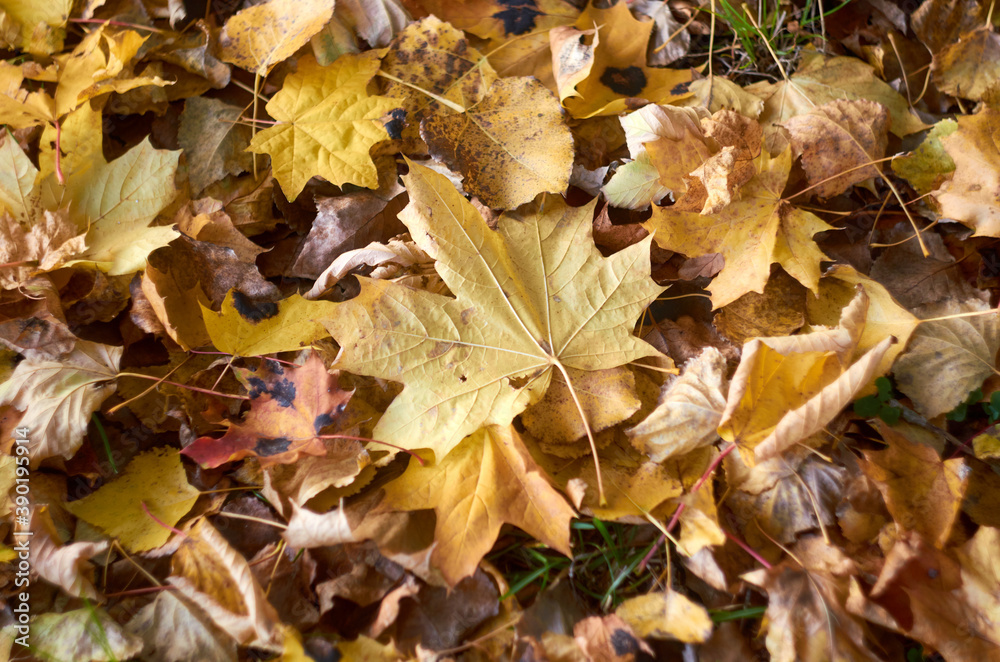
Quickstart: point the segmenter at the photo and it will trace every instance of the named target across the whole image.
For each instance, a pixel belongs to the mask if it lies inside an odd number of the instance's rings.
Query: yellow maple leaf
[[[411,162],[406,182],[411,204],[399,215],[421,248],[437,259],[436,268],[456,299],[380,281],[362,279],[361,295],[340,305],[325,325],[343,348],[337,365],[348,371],[400,381],[406,385],[374,428],[373,437],[407,448],[430,448],[442,459],[468,435],[487,424],[506,425],[529,404],[540,399],[548,387],[554,370],[578,369],[590,371],[612,368],[658,352],[631,334],[634,322],[643,309],[663,290],[649,278],[649,239],[603,259],[590,236],[593,204],[572,209],[559,197],[545,196],[532,205],[501,217],[495,232],[444,176]]]
[[[796,208],[781,197],[792,163],[790,148],[772,158],[765,148],[754,162],[758,173],[742,187],[740,199],[731,203],[716,214],[708,215],[666,208],[654,207],[652,218],[643,225],[655,234],[657,245],[693,257],[713,253],[722,253],[726,264],[709,287],[714,308],[719,308],[752,291],[762,293],[770,273],[771,264],[777,262],[792,276],[810,290],[817,292],[820,275],[819,262],[827,258],[812,239],[813,234],[833,228],[815,215]]]
[[[574,512],[562,495],[551,486],[543,471],[535,462],[512,427],[491,426],[472,434],[444,459],[429,467],[421,466],[412,458],[406,473],[386,486],[387,505],[404,510],[436,509],[437,517],[435,531],[436,545],[432,554],[432,561],[452,586],[475,571],[481,559],[493,546],[504,523],[513,524],[549,546],[565,554],[570,555],[569,524]]]
[[[257,134],[250,144],[249,151],[270,155],[274,174],[286,196],[293,201],[311,177],[320,176],[339,186],[348,183],[371,188],[378,187],[377,170],[369,154],[369,148],[389,136],[378,119],[394,107],[393,101],[385,97],[369,95],[367,91],[369,82],[379,68],[377,53],[370,51],[360,55],[343,55],[328,67],[320,67],[312,57],[300,59],[298,71],[286,78],[283,87],[266,105],[267,112],[279,123]]]
[[[685,84],[691,81],[691,71],[650,67],[646,66],[646,51],[654,21],[641,21],[633,17],[626,1],[621,0],[609,8],[600,10],[591,3],[579,17],[574,27],[581,31],[592,30],[597,26],[596,45],[589,67],[589,75],[575,86],[575,94],[561,88],[559,93],[565,107],[574,117],[585,118],[601,115],[614,115],[629,109],[629,99],[644,99],[651,102],[664,104],[690,95]],[[558,82],[561,73],[557,70],[555,75]]]
[[[299,349],[326,335],[323,325],[319,320],[331,314],[336,304],[323,301],[309,301],[296,294],[277,303],[252,301],[239,290],[231,290],[223,302],[221,311],[217,313],[201,304],[205,326],[214,346],[221,351],[237,356],[257,356]]]

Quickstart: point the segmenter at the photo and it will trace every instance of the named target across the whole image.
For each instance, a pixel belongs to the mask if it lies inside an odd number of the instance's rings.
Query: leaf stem
[[[410,455],[416,459],[421,466],[425,466],[425,460],[414,452],[405,448],[386,442],[371,438],[358,436],[337,434],[329,435],[317,435],[316,438],[323,439],[344,439],[376,443],[388,446]]]
[[[596,444],[589,421],[566,369],[557,359],[553,359],[553,364],[558,368],[566,382],[572,398],[580,415],[593,456],[598,490],[599,502],[600,506],[605,506],[607,502],[604,491],[599,459]]]
[[[234,399],[247,400],[252,399],[248,396],[242,395],[228,394],[183,384],[139,373],[124,372],[117,374],[117,377],[133,377],[146,379],[171,385],[185,389],[210,395]]]

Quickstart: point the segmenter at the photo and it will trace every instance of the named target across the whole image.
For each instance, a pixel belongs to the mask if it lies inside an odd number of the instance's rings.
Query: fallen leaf
[[[299,349],[326,335],[322,321],[334,311],[334,303],[318,301],[309,301],[298,295],[294,295],[277,303],[252,301],[238,290],[232,290],[227,296],[218,314],[202,305],[204,321],[208,334],[217,349],[233,356],[257,356]]]
[[[321,176],[337,186],[350,183],[369,188],[377,187],[377,172],[368,151],[374,144],[389,137],[386,130],[378,120],[395,107],[392,99],[368,94],[369,82],[379,69],[379,62],[372,51],[361,55],[344,55],[327,67],[320,67],[313,58],[302,58],[296,73],[287,76],[281,89],[267,104],[267,111],[278,123],[256,134],[250,144],[249,151],[270,155],[274,174],[289,201],[296,199],[312,176]]]
[[[94,567],[88,560],[107,548],[107,541],[91,542],[79,542],[62,544],[58,533],[47,508],[34,508],[31,517],[31,550],[32,571],[38,573],[45,581],[60,587],[71,596],[86,599],[96,599],[98,595],[93,583]]]
[[[908,182],[919,194],[925,194],[937,188],[944,182],[945,178],[955,170],[955,163],[945,149],[941,139],[953,134],[958,128],[958,123],[953,119],[943,119],[933,126],[919,146],[908,154],[891,160],[893,171]]]
[[[52,2],[40,3],[27,2],[23,0],[8,0],[3,3],[3,11],[18,27],[18,43],[11,45],[33,54],[48,55],[62,50],[65,36],[65,27],[73,6],[72,0],[56,0]]]
[[[94,262],[110,275],[121,275],[143,270],[147,254],[177,237],[178,233],[170,227],[150,226],[157,214],[173,200],[177,192],[173,179],[181,152],[154,149],[148,138],[111,163],[97,162],[86,174],[71,178],[67,184],[66,195],[70,203],[71,218],[82,228],[89,228],[86,236],[87,250],[76,258],[80,261]]]
[[[1000,189],[1000,149],[993,137],[1000,126],[1000,114],[989,102],[976,115],[959,117],[957,130],[939,138],[946,153],[954,163],[954,172],[950,178],[943,181],[938,189],[932,192],[940,207],[941,214],[974,228],[976,236],[1000,237],[1000,206],[992,192]]]
[[[956,522],[968,482],[969,471],[964,458],[942,460],[934,449],[917,441],[913,441],[879,420],[879,431],[888,445],[887,450],[866,452],[861,468],[879,489],[896,524],[904,530],[918,532],[938,547],[944,547]]]
[[[960,302],[951,300],[922,307],[918,312],[927,321],[922,321],[913,333],[906,351],[896,359],[893,370],[897,387],[913,401],[918,411],[929,419],[955,408],[988,377],[994,374],[994,366],[997,352],[1000,347],[1000,313],[943,319],[934,319],[972,313],[983,313],[992,310],[990,305],[976,298]]]
[[[603,259],[591,240],[592,205],[574,209],[557,199],[543,198],[544,203],[502,216],[495,233],[444,177],[412,162],[405,180],[411,202],[400,216],[420,246],[437,260],[436,269],[457,298],[442,297],[379,281],[363,280],[361,296],[341,304],[325,324],[343,349],[337,363],[345,370],[402,381],[406,385],[377,424],[374,437],[408,448],[431,448],[440,460],[466,436],[487,424],[506,425],[532,401],[537,401],[547,389],[554,369],[603,370],[656,352],[631,334],[631,323],[660,290],[648,276],[648,240]],[[518,267],[510,258],[519,255]]]
[[[201,97],[194,97],[187,100],[180,118],[178,141],[188,155],[188,176],[194,193],[202,191],[212,183],[228,175],[237,175],[252,169],[252,156],[245,151],[251,139],[251,128],[238,122],[244,111],[241,107],[228,104],[220,100]]]
[[[232,424],[222,438],[200,437],[181,452],[208,469],[249,456],[257,457],[262,466],[293,463],[303,455],[323,456],[327,454],[327,443],[319,437],[324,428],[334,423],[338,415],[343,412],[352,393],[338,388],[338,374],[330,373],[320,358],[313,353],[304,365],[293,368],[283,367],[275,362],[265,362],[256,372],[245,375],[250,387],[250,410],[242,422]]]
[[[495,208],[512,209],[535,198],[540,192],[563,193],[568,185],[573,163],[572,138],[555,97],[537,81],[530,78],[501,79],[490,87],[486,97],[460,114],[431,116],[420,123],[420,135],[425,140],[432,155],[464,174],[463,186],[468,192],[481,198],[486,205]]]
[[[876,101],[860,100],[836,100],[787,120],[784,125],[790,132],[794,149],[800,155],[808,180],[816,195],[826,198],[841,194],[857,183],[880,176],[881,168],[877,162],[883,158],[888,140],[889,118],[887,109]]]
[[[801,559],[801,564],[787,561],[768,569],[762,569],[743,575],[744,579],[765,589],[768,595],[766,647],[773,660],[783,662],[839,660],[881,660],[868,645],[865,626],[847,608],[850,576],[856,572],[853,562],[836,547],[824,544],[821,538],[805,538],[796,548],[796,559]]]
[[[762,125],[784,124],[788,120],[797,115],[810,112],[814,108],[838,99],[854,100],[861,99],[880,103],[887,108],[891,118],[890,131],[899,138],[927,127],[910,109],[906,99],[876,76],[872,67],[858,59],[846,57],[827,58],[819,52],[805,51],[797,71],[786,80],[776,83],[763,82],[748,86],[745,91],[765,100],[764,109],[759,118]]]
[[[589,372],[567,369],[573,391],[561,375],[556,375],[542,399],[529,407],[520,415],[526,431],[545,444],[568,444],[586,436],[586,429],[577,407],[578,401],[592,430],[596,433],[623,422],[639,410],[641,403],[635,392],[635,377],[626,367]]]
[[[142,640],[141,658],[153,662],[229,662],[236,658],[236,643],[221,630],[212,623],[196,604],[172,591],[161,591],[152,602],[144,607],[126,624],[126,631]]]
[[[680,641],[691,644],[696,643],[703,643],[710,637],[713,627],[713,623],[706,609],[677,591],[669,589],[663,592],[650,593],[629,599],[622,603],[615,612],[617,616],[630,625],[639,637],[649,637]]]
[[[32,356],[19,363],[11,376],[0,388],[0,404],[8,404],[24,412],[20,424],[29,428],[32,432],[30,448],[31,465],[36,466],[44,459],[55,456],[71,459],[82,443],[85,431],[92,415],[100,406],[104,399],[114,392],[122,348],[79,340],[71,353],[56,360],[42,356]]]
[[[404,29],[412,20],[406,8],[397,0],[339,0],[335,8],[338,15],[345,15],[350,19],[349,23],[361,37],[372,47],[379,48],[387,46],[394,35]]]
[[[227,20],[219,40],[222,59],[261,76],[266,75],[274,65],[290,57],[310,40],[333,16],[333,0],[269,0],[238,12]]]
[[[574,27],[584,32],[597,26],[596,44],[593,61],[589,67],[589,75],[575,87],[575,93],[572,97],[561,89],[559,96],[564,100],[563,104],[573,117],[586,118],[602,115],[616,115],[626,110],[633,99],[644,99],[649,102],[663,104],[689,96],[684,84],[692,80],[689,71],[649,67],[646,63],[646,46],[654,26],[654,21],[641,21],[632,16],[627,2],[620,1],[606,9],[600,9],[591,4],[580,15]]]
[[[39,614],[31,620],[31,638],[34,654],[56,660],[70,659],[91,662],[110,662],[132,658],[142,650],[142,643],[140,639],[124,630],[103,608],[91,606],[58,613],[52,612]]]
[[[530,456],[513,428],[492,426],[479,431],[458,445],[453,451],[430,467],[422,467],[413,459],[405,473],[386,487],[387,506],[403,510],[434,509],[437,514],[435,533],[436,544],[431,559],[451,586],[474,573],[481,559],[493,546],[504,523],[513,524],[563,554],[570,555],[569,524],[574,514],[568,503],[550,484],[545,474]]]
[[[119,477],[86,497],[66,504],[66,508],[76,516],[98,527],[119,541],[125,548],[134,553],[152,550],[164,545],[172,533],[166,526],[172,527],[191,510],[200,493],[189,484],[178,453],[159,449],[139,455],[130,462]]]
[[[711,444],[718,438],[716,431],[725,408],[725,393],[728,386],[726,376],[726,361],[720,352],[709,346],[696,358],[686,363],[681,376],[664,385],[657,408],[638,425],[627,430],[631,443],[655,462],[661,462],[672,457],[682,455]]]
[[[167,578],[180,594],[203,609],[217,626],[242,645],[252,644],[260,647],[273,646],[278,635],[278,617],[252,573],[247,561],[232,548],[218,531],[203,519],[199,519],[181,540],[180,545],[171,558],[171,575]]]
[[[762,292],[770,274],[772,263],[777,262],[792,276],[810,290],[817,292],[820,278],[819,261],[827,259],[811,238],[815,233],[831,229],[829,225],[813,214],[794,207],[781,197],[792,163],[790,149],[772,158],[765,149],[755,161],[757,175],[741,188],[741,197],[716,214],[708,216],[688,211],[676,211],[668,207],[654,208],[652,218],[643,225],[655,235],[658,246],[694,257],[711,253],[721,253],[725,259],[725,267],[713,280],[709,288],[714,309],[725,306],[748,292]]]

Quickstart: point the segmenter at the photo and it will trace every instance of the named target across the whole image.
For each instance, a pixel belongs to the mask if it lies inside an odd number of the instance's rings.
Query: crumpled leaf
[[[891,118],[890,131],[899,138],[927,127],[910,110],[905,98],[876,76],[872,67],[859,59],[847,57],[827,58],[819,52],[804,51],[802,60],[796,72],[786,80],[775,83],[761,82],[746,87],[745,91],[765,100],[764,109],[759,118],[762,125],[783,124],[792,117],[809,112],[816,107],[837,99],[857,100],[864,99],[880,103],[886,107]]]
[[[24,413],[19,423],[32,431],[30,449],[31,465],[36,466],[44,459],[55,456],[71,459],[79,448],[91,416],[114,390],[123,349],[79,339],[71,352],[57,360],[40,355],[31,355],[19,364],[9,379],[0,386],[0,404],[9,404]]]
[[[275,362],[267,362],[255,373],[247,373],[246,378],[250,386],[250,410],[242,422],[232,424],[222,438],[200,437],[181,452],[208,469],[249,456],[257,457],[262,466],[295,462],[302,455],[326,455],[327,447],[325,440],[316,437],[343,412],[352,393],[338,388],[338,374],[329,372],[320,357],[313,353],[304,365],[295,368],[283,367]]]
[[[47,508],[35,507],[31,513],[31,530],[33,535],[30,541],[32,570],[45,580],[60,587],[70,595],[93,600],[97,598],[98,594],[93,584],[94,568],[89,559],[106,549],[108,545],[107,541],[92,542],[88,541],[61,543],[59,535]]]
[[[349,183],[374,189],[378,184],[376,168],[369,154],[369,148],[389,135],[378,119],[394,108],[393,100],[367,93],[369,82],[380,67],[375,51],[357,55],[346,54],[327,67],[320,67],[313,58],[301,58],[297,72],[285,78],[282,88],[267,104],[267,111],[278,123],[257,133],[250,144],[249,151],[270,155],[274,175],[289,200],[296,199],[312,176],[321,176],[337,186]]]
[[[464,174],[463,187],[492,208],[512,209],[533,199],[541,192],[562,193],[568,185],[573,163],[573,140],[569,129],[562,120],[561,110],[552,94],[537,81],[530,78],[500,79],[491,86],[486,97],[460,114],[431,116],[421,122],[420,132],[432,155]]]
[[[23,284],[36,272],[53,270],[87,249],[85,234],[79,234],[79,229],[69,221],[66,209],[55,212],[44,211],[39,219],[30,224],[30,229],[26,230],[22,224],[7,213],[0,217],[0,263],[14,263],[22,261],[37,262],[37,266],[22,266],[0,270],[0,285],[6,289],[14,289]]]
[[[75,515],[99,527],[109,535],[118,539],[125,548],[133,552],[142,552],[158,548],[166,543],[172,532],[163,525],[173,526],[191,510],[200,493],[188,483],[185,471],[177,452],[159,448],[135,457],[117,478],[86,497],[66,504],[66,508]]]
[[[436,544],[430,559],[452,586],[474,573],[481,559],[494,545],[504,522],[515,525],[552,548],[570,556],[569,523],[575,514],[565,499],[550,484],[544,472],[533,460],[514,429],[491,426],[473,434],[432,466],[421,466],[412,458],[406,473],[386,486],[386,498],[388,506],[404,510],[434,509],[437,514],[435,533]]]
[[[215,624],[242,645],[252,644],[263,647],[275,645],[279,633],[277,613],[267,600],[263,590],[255,578],[246,560],[232,548],[222,535],[204,519],[199,519],[181,540],[178,548],[171,559],[171,574],[167,580],[177,588],[178,592],[204,610]]]
[[[669,458],[681,455],[711,444],[718,436],[716,431],[725,408],[726,391],[728,387],[726,376],[727,369],[725,359],[719,351],[712,347],[706,347],[699,356],[685,364],[681,376],[664,385],[657,407],[638,425],[626,431],[633,445],[646,454],[655,462],[662,462]]]
[[[800,155],[810,184],[819,197],[827,198],[842,193],[855,184],[880,175],[881,164],[873,163],[883,158],[888,140],[889,116],[886,107],[871,100],[834,100],[807,113],[794,116],[783,124],[790,132],[795,151]],[[859,167],[871,163],[869,167]]]
[[[337,16],[347,16],[349,25],[355,28],[358,35],[374,48],[381,48],[387,46],[394,35],[405,28],[412,20],[406,8],[397,0],[339,0],[336,4]]]
[[[376,425],[373,436],[406,448],[432,448],[440,460],[465,437],[486,424],[508,425],[515,415],[544,394],[556,366],[586,370],[608,369],[657,352],[631,334],[633,320],[661,290],[648,276],[648,239],[607,258],[602,258],[591,240],[592,205],[571,209],[556,197],[503,216],[495,232],[443,176],[411,162],[409,175],[404,178],[411,202],[400,216],[419,245],[437,260],[436,269],[457,298],[452,299],[379,281],[363,280],[361,296],[341,304],[325,324],[343,349],[337,364],[348,371],[402,381],[406,385]]]
[[[334,0],[270,0],[243,10],[228,19],[219,40],[222,60],[263,76],[277,63],[287,59],[308,42],[333,16]]]
[[[965,459],[960,457],[942,460],[935,449],[916,440],[912,440],[879,420],[879,432],[888,445],[887,450],[866,452],[862,470],[875,484],[883,495],[887,507],[897,526],[906,531],[916,531],[939,548],[944,547],[956,522],[968,484],[969,472]]]
[[[881,658],[872,651],[866,641],[866,631],[863,623],[849,612],[847,605],[850,577],[857,572],[854,563],[835,546],[825,544],[822,539],[811,537],[803,540],[795,549],[795,558],[802,562],[788,560],[769,569],[762,569],[743,575],[744,579],[765,589],[768,595],[766,647],[775,662],[817,662],[833,660],[840,662],[867,660],[874,662]]]
[[[727,263],[709,287],[714,308],[722,307],[750,291],[762,292],[769,276],[772,263],[777,262],[792,276],[810,290],[817,293],[820,277],[819,262],[827,258],[812,239],[813,234],[833,228],[816,216],[794,207],[781,198],[792,163],[790,148],[775,157],[770,157],[765,149],[755,161],[757,175],[741,188],[741,197],[716,214],[705,216],[698,213],[655,207],[652,218],[643,225],[655,236],[658,246],[694,257],[711,253],[721,253]]]
[[[258,356],[299,349],[327,335],[321,321],[333,313],[334,303],[319,301],[309,301],[296,294],[277,303],[252,301],[238,290],[231,290],[223,303],[221,312],[216,313],[202,305],[202,311],[207,332],[216,348],[233,356]]]
[[[920,323],[911,337],[907,350],[897,358],[893,370],[897,387],[913,401],[917,410],[926,417],[932,418],[955,408],[988,377],[994,374],[995,357],[1000,345],[1000,310],[997,313],[948,319],[929,319]],[[978,299],[971,299],[961,302],[948,300],[922,307],[918,312],[922,318],[934,318],[991,311],[989,304]]]

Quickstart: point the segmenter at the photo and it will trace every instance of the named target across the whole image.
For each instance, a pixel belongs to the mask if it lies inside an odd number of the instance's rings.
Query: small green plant
[[[893,398],[893,387],[891,381],[885,377],[878,377],[875,382],[878,392],[872,395],[861,398],[854,402],[854,413],[864,418],[879,418],[889,425],[896,425],[902,413],[902,408],[889,404]]]
[[[992,392],[989,402],[981,402],[983,398],[982,388],[978,388],[971,392],[967,398],[954,409],[946,415],[946,419],[957,422],[962,422],[966,420],[969,412],[969,407],[978,404],[982,405],[983,414],[989,418],[990,423],[994,423],[1000,420],[1000,391]]]

